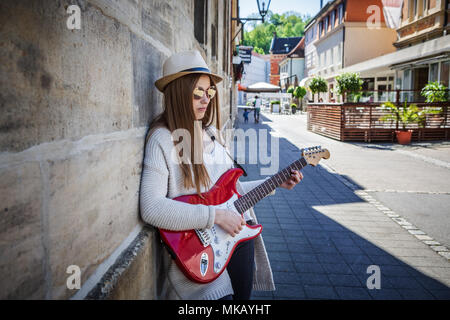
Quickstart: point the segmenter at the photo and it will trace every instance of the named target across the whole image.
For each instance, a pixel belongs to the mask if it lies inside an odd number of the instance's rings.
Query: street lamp
[[[262,18],[261,19],[264,24],[264,17],[267,15],[269,8],[271,0],[269,0],[268,5],[267,3],[267,8],[265,8],[265,1],[263,0],[262,3],[262,10],[260,6],[260,2],[261,1],[257,0],[258,10]]]
[[[241,31],[242,33],[242,41],[244,33],[242,31],[244,27],[244,24],[248,21],[261,21],[264,23],[265,16],[266,16],[269,10],[269,8],[271,0],[268,1],[267,6],[268,7],[265,7],[266,1],[262,0],[260,5],[260,0],[256,0],[258,8],[259,13],[261,17],[262,18],[240,18],[239,15],[239,9],[238,12],[238,16],[234,18],[232,16],[232,21],[237,21],[242,25],[240,29],[233,38],[232,42]]]

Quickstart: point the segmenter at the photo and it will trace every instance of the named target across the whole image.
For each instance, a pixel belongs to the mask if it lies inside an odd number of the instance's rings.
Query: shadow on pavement
[[[413,268],[399,259],[313,208],[314,206],[333,205],[353,203],[366,203],[333,174],[326,170],[320,165],[316,167],[308,166],[303,169],[304,180],[292,190],[278,189],[275,195],[265,198],[254,207],[259,221],[264,226],[262,234],[271,263],[277,290],[273,292],[253,292],[253,299],[450,299],[450,288],[438,281]],[[301,156],[300,150],[284,138],[280,137],[279,142],[280,157],[279,162],[279,170],[287,166]],[[374,271],[368,271],[368,267],[376,264],[380,269],[380,289],[368,289],[367,281]],[[240,178],[242,181],[261,179],[260,165],[242,164],[249,176]],[[270,133],[270,126],[253,123],[253,114],[249,123],[244,125],[241,117],[237,123],[237,127],[242,129],[253,128],[267,129]],[[270,135],[267,143],[270,148]],[[248,160],[248,143],[246,156]],[[264,116],[260,118],[265,121]]]

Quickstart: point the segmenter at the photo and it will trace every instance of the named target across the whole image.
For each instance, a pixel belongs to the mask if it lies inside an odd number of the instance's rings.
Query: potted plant
[[[292,114],[295,114],[297,109],[297,105],[294,103],[293,102],[290,106],[292,111]]]
[[[307,92],[306,88],[301,86],[297,86],[294,91],[293,94],[297,101],[297,103],[300,102],[301,110],[303,110],[302,103],[303,105],[302,100],[304,96],[305,96]]]
[[[422,89],[421,94],[425,98],[425,102],[429,103],[433,103],[444,102],[448,101],[448,89],[445,85],[441,84],[437,81],[435,82],[430,82]],[[424,114],[436,115],[431,117],[438,117],[436,118],[442,117],[442,113],[443,111],[442,107],[428,107],[424,109]],[[426,115],[424,118],[424,122],[425,124]]]
[[[271,109],[271,113],[274,112],[275,109],[276,112],[280,112],[280,101],[278,100],[274,100],[270,102]]]
[[[435,82],[430,82],[422,89],[421,94],[422,96],[426,98],[425,102],[430,103],[439,102],[443,102],[447,101],[448,97],[448,90],[446,86],[437,81]]]
[[[309,88],[311,92],[313,95],[313,101],[315,98],[315,93],[326,92],[328,91],[328,85],[326,81],[322,78],[320,77],[316,77],[312,79],[309,85]]]
[[[389,113],[385,115],[380,118],[381,121],[395,121],[401,125],[402,129],[395,131],[398,142],[403,145],[411,143],[412,130],[407,130],[406,128],[407,124],[416,123],[423,125],[424,121],[425,113],[420,111],[417,106],[418,105],[412,104],[408,105],[405,100],[403,107],[398,107],[394,104],[390,102],[387,102],[381,105],[382,109],[387,110]]]
[[[343,96],[343,101],[346,102],[347,97],[348,93],[354,95],[354,102],[358,102],[361,97],[360,92],[362,89],[363,80],[361,80],[358,73],[343,73],[343,74],[336,76],[336,91],[339,95]]]

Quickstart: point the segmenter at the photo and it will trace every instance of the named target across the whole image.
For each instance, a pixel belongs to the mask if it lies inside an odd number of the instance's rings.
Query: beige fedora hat
[[[185,75],[194,73],[198,73],[211,75],[215,82],[216,83],[220,82],[224,79],[220,76],[212,73],[209,69],[206,63],[201,55],[199,51],[193,50],[195,51],[188,51],[176,53],[171,56],[164,62],[163,67],[163,77],[159,79],[155,82],[155,86],[162,92],[163,92],[166,86],[172,81]]]

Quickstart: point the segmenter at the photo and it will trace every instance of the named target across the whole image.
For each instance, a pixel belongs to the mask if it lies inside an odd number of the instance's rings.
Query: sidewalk
[[[253,292],[253,299],[450,299],[450,263],[392,219],[393,212],[386,208],[363,191],[358,191],[353,182],[326,168],[326,160],[321,160],[324,166],[310,167],[303,168],[304,180],[292,190],[277,189],[276,194],[263,200],[255,206],[256,215],[263,226],[262,234],[271,263],[277,290],[273,292]],[[280,170],[300,157],[300,149],[284,137],[279,137]],[[368,289],[367,281],[374,274],[368,266],[378,266],[380,271],[380,289]],[[249,175],[241,180],[253,180],[261,178],[258,165],[243,165]],[[251,116],[248,125],[238,121],[238,127],[244,129],[252,127],[270,130],[270,125],[260,123],[255,125]],[[268,121],[262,113],[261,120]]]

